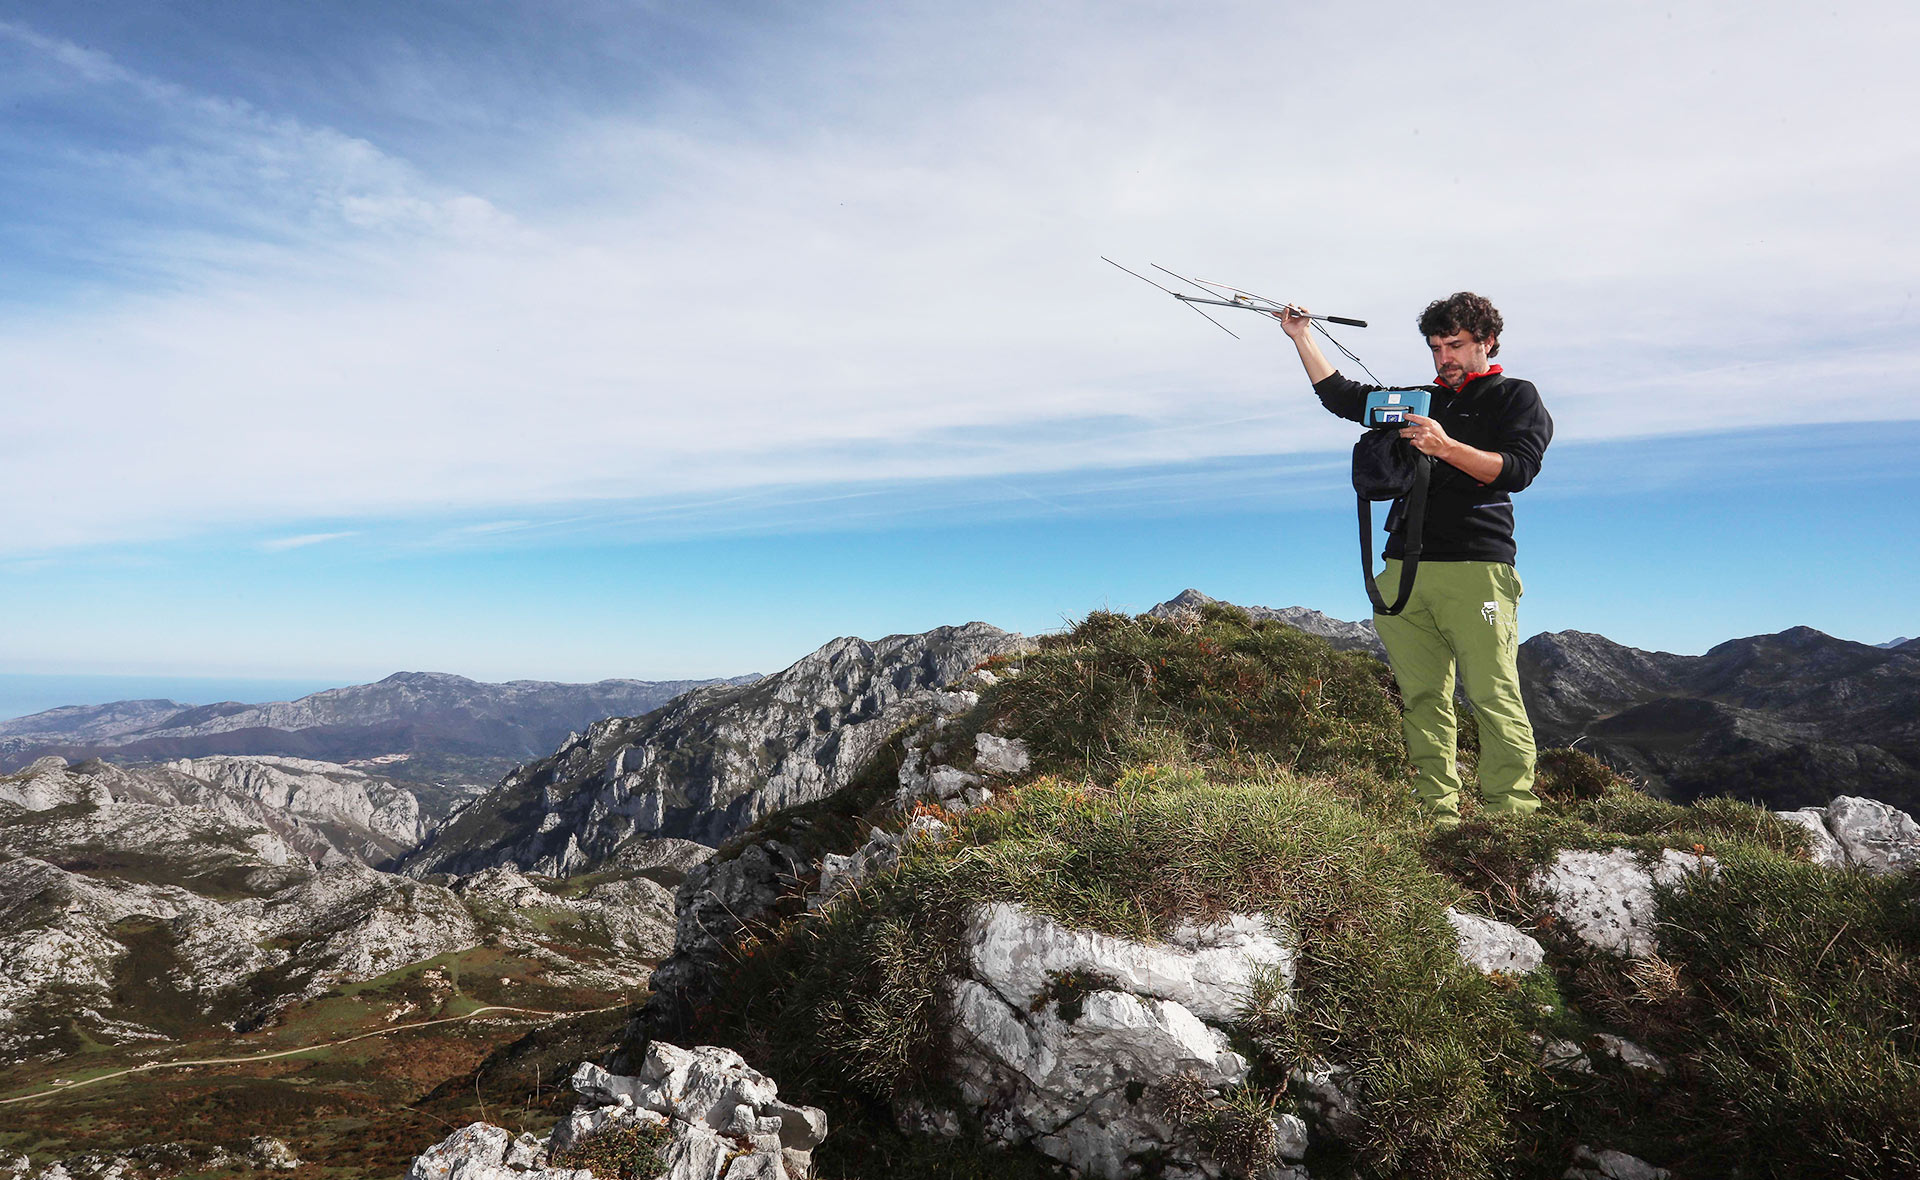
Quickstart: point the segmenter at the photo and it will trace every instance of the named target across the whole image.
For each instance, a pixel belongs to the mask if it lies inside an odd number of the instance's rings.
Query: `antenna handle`
[[[1323,318],[1328,322],[1344,325],[1364,328],[1368,326],[1367,321],[1337,316],[1328,315]]]

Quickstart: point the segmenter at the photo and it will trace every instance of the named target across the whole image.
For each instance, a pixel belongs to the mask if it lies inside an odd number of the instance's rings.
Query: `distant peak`
[[[382,684],[448,684],[471,685],[479,683],[469,678],[455,674],[444,673],[403,671],[392,674],[377,683]]]

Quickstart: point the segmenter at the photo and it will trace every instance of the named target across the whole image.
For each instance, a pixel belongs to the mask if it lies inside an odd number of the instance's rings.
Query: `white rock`
[[[514,1135],[505,1129],[482,1122],[476,1122],[451,1134],[414,1160],[406,1175],[406,1180],[591,1180],[592,1173],[584,1169],[528,1169],[507,1162],[516,1145]]]
[[[775,1084],[730,1050],[709,1046],[686,1049],[656,1040],[650,1045],[639,1076],[614,1075],[592,1063],[581,1063],[571,1080],[582,1104],[555,1126],[544,1150],[529,1135],[515,1139],[503,1129],[478,1123],[463,1129],[416,1159],[407,1180],[589,1180],[590,1172],[546,1169],[539,1166],[599,1136],[640,1124],[668,1132],[659,1170],[642,1173],[650,1180],[801,1180],[811,1174],[811,1150],[824,1139],[828,1128],[823,1111],[779,1101]]]
[[[949,1140],[959,1137],[963,1129],[959,1114],[954,1110],[929,1106],[921,1099],[910,1099],[899,1103],[895,1111],[895,1120],[900,1129],[910,1134],[921,1134]]]
[[[1277,1154],[1282,1160],[1299,1161],[1306,1156],[1309,1145],[1308,1129],[1304,1121],[1296,1115],[1284,1113],[1272,1121]]]
[[[1308,1109],[1329,1132],[1340,1138],[1354,1138],[1364,1131],[1366,1125],[1350,1087],[1346,1084],[1347,1070],[1322,1064],[1296,1066],[1289,1074],[1289,1080],[1298,1091]]]
[[[1671,1173],[1623,1152],[1608,1150],[1597,1151],[1583,1145],[1576,1148],[1573,1165],[1563,1174],[1563,1180],[1669,1180]]]
[[[99,805],[113,802],[112,792],[93,776],[69,774],[65,760],[50,756],[37,760],[21,772],[0,779],[0,803],[9,803],[28,811],[42,811],[78,803]]]
[[[1019,905],[999,903],[977,909],[971,919],[969,958],[975,975],[1016,1006],[1028,1006],[1048,985],[1051,976],[1087,971],[1112,980],[1118,987],[1133,994],[1175,1001],[1203,1019],[1225,1024],[1239,1018],[1253,999],[1256,981],[1270,976],[1290,985],[1295,975],[1294,956],[1284,927],[1261,914],[1232,914],[1220,922],[1201,926],[1189,924],[1173,932],[1166,944],[1154,945],[1064,927]]]
[[[1578,1044],[1566,1039],[1548,1039],[1536,1033],[1530,1035],[1530,1039],[1541,1048],[1541,1064],[1545,1069],[1591,1074],[1595,1071],[1586,1051]]]
[[[948,831],[946,824],[928,815],[915,816],[901,833],[890,833],[872,827],[868,842],[851,855],[828,853],[823,858],[818,886],[807,902],[809,909],[819,910],[836,896],[898,863],[903,847],[913,840],[944,838]]]
[[[1176,1074],[1191,1074],[1203,1085],[1218,1089],[1244,1081],[1248,1063],[1228,1046],[1226,1037],[1176,1002],[1115,991],[1096,991],[1084,996],[1077,1019],[1068,1021],[1051,1004],[1024,1014],[985,985],[970,979],[947,980],[957,1078],[964,1098],[987,1112],[983,1122],[989,1136],[1011,1143],[1028,1143],[1086,1176],[1121,1176],[1132,1157],[1154,1148],[1170,1153],[1169,1163],[1200,1164],[1146,1094],[1146,1088]]]
[[[1780,819],[1806,828],[1812,863],[1828,867],[1843,867],[1847,862],[1846,853],[1827,828],[1825,808],[1806,807],[1793,811],[1773,813]]]
[[[934,707],[939,713],[949,716],[955,716],[966,713],[976,706],[980,697],[976,691],[963,690],[939,690],[931,694],[931,700]]]
[[[1675,887],[1691,876],[1717,874],[1717,863],[1710,857],[1664,849],[1650,872],[1635,852],[1624,848],[1606,851],[1566,850],[1559,853],[1551,866],[1535,874],[1528,884],[1543,898],[1549,910],[1566,924],[1575,936],[1594,948],[1638,958],[1657,951],[1655,885]]]
[[[1885,803],[1860,797],[1841,796],[1834,799],[1827,809],[1826,819],[1835,839],[1845,852],[1850,863],[1875,873],[1886,874],[1905,872],[1920,864],[1920,826],[1907,814]]]
[[[1602,1051],[1619,1061],[1631,1070],[1665,1077],[1671,1072],[1665,1061],[1657,1055],[1633,1042],[1613,1034],[1599,1033],[1596,1037]]]
[[[1012,776],[1026,773],[1031,768],[1031,755],[1027,744],[1019,739],[1010,739],[982,731],[975,738],[976,755],[975,768],[983,774],[1001,776]]]
[[[776,1135],[783,1147],[809,1151],[826,1137],[827,1125],[824,1111],[779,1101],[777,1084],[749,1066],[734,1051],[714,1046],[701,1046],[688,1050],[657,1039],[649,1045],[638,1077],[614,1075],[592,1063],[581,1063],[571,1080],[576,1091],[587,1104],[600,1107],[625,1106],[657,1113],[675,1121],[701,1124],[719,1133]]]
[[[1460,958],[1464,964],[1486,974],[1501,972],[1524,975],[1539,969],[1544,961],[1544,950],[1538,942],[1514,926],[1494,919],[1449,908],[1445,914],[1456,933]]]

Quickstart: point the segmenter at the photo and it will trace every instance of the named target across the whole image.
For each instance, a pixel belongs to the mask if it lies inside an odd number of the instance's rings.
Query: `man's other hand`
[[[1406,417],[1407,424],[1402,430],[1402,437],[1422,453],[1439,458],[1445,458],[1445,452],[1455,444],[1438,421],[1421,415],[1409,413]]]
[[[1438,422],[1428,417],[1409,413],[1407,417],[1407,425],[1402,428],[1402,436],[1418,450],[1452,466],[1484,485],[1498,478],[1504,469],[1505,461],[1501,454],[1480,450],[1452,439]]]

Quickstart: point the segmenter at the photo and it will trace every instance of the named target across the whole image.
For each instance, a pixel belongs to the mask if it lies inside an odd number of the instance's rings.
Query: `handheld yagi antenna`
[[[1165,287],[1160,284],[1101,255],[1102,260],[1149,284],[1181,301],[1197,313],[1234,338],[1239,339],[1238,335],[1214,318],[1198,308],[1186,297]]]
[[[1237,335],[1198,305],[1227,307],[1259,312],[1273,318],[1302,317],[1314,322],[1313,327],[1344,355],[1373,377],[1360,358],[1331,336],[1321,324],[1327,322],[1364,328],[1368,321],[1346,317],[1307,313],[1291,304],[1270,299],[1230,285],[1189,278],[1157,264],[1149,264],[1155,269],[1205,294],[1202,298],[1173,290],[1102,255],[1103,260],[1178,300],[1236,339]]]
[[[1103,260],[1190,306],[1201,304],[1255,311],[1271,316],[1304,316],[1309,319],[1357,327],[1367,327],[1367,321],[1348,317],[1306,313],[1291,304],[1269,299],[1229,285],[1188,278],[1158,264],[1150,265],[1177,280],[1203,292],[1206,297],[1198,297],[1175,291],[1102,255]]]

